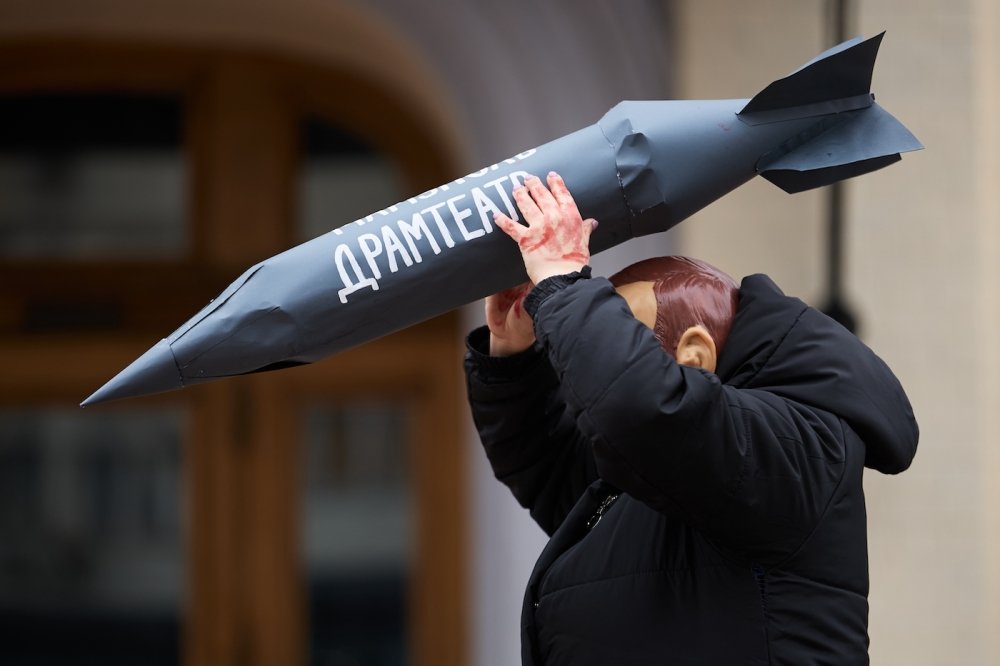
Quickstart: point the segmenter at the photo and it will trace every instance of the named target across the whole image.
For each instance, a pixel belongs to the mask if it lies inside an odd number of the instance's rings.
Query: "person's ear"
[[[688,328],[682,335],[675,352],[675,357],[678,363],[688,366],[701,368],[710,372],[715,372],[717,360],[717,349],[713,338],[703,326],[697,325]]]

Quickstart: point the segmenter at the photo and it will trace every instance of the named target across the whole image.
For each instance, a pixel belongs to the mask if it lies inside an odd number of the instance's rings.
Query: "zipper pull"
[[[597,509],[593,516],[587,521],[586,526],[588,530],[592,530],[600,521],[619,496],[619,494],[613,494],[604,499]]]

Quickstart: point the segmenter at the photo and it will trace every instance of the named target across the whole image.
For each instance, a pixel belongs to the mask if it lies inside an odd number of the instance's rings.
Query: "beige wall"
[[[888,169],[850,182],[847,191],[847,293],[863,326],[862,337],[894,368],[910,395],[923,434],[914,468],[897,478],[868,474],[871,575],[871,658],[877,664],[991,664],[1000,659],[998,601],[1000,487],[998,354],[996,336],[1000,319],[1000,166],[996,110],[1000,104],[1000,20],[993,0],[864,0],[855,22],[858,33],[868,36],[887,29],[872,88],[881,104],[905,123],[928,147]],[[679,1],[681,96],[752,96],[754,88],[788,72],[826,45],[822,25],[824,3],[778,0],[741,5],[721,0]],[[676,230],[681,248],[738,274],[761,270],[772,274],[790,292],[815,303],[823,299],[823,198],[815,193],[790,197],[759,179],[698,214]]]
[[[822,27],[817,8],[820,3],[789,0],[768,0],[742,5],[724,0],[677,1],[675,32],[678,41],[676,55],[677,97],[685,99],[750,98],[774,79],[786,75],[820,51],[823,43]],[[755,179],[714,203],[669,233],[675,236],[682,251],[715,264],[735,276],[764,271],[790,291],[807,299],[819,295],[822,272],[823,196],[813,191],[790,197],[763,179]]]

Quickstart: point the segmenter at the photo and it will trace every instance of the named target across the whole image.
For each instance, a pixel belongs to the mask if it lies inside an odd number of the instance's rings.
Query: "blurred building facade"
[[[517,663],[520,594],[545,537],[489,473],[467,420],[458,369],[464,331],[479,320],[474,306],[304,369],[235,380],[80,413],[74,404],[197,309],[246,266],[342,222],[591,123],[619,99],[747,97],[829,45],[830,2],[777,0],[742,5],[716,0],[477,3],[211,1],[126,3],[119,0],[35,3],[6,0],[0,10],[0,361],[0,604],[7,663],[83,663],[496,665]],[[910,393],[924,435],[915,468],[897,479],[867,478],[871,535],[873,663],[988,664],[1000,656],[1000,490],[996,483],[1000,357],[991,335],[1000,324],[1000,135],[989,119],[1000,100],[1000,17],[990,0],[939,1],[855,0],[852,28],[865,36],[888,28],[873,87],[881,102],[917,134],[929,150],[846,186],[846,295],[861,324],[861,336],[892,365]],[[752,182],[674,230],[595,257],[595,270],[605,274],[643,257],[679,251],[704,258],[735,275],[767,271],[789,292],[819,305],[825,299],[825,192],[788,196],[764,182]]]

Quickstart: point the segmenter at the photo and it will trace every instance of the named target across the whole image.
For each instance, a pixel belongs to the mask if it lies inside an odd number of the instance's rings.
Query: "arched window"
[[[456,320],[445,316],[305,368],[234,379],[80,412],[76,403],[198,309],[249,265],[304,239],[453,177],[455,169],[437,147],[442,140],[388,92],[352,72],[259,53],[193,48],[31,42],[1,46],[0,93],[0,364],[0,624],[7,650],[90,655],[96,660],[200,664],[303,663],[344,657],[367,663],[459,664],[463,659],[464,558],[461,419]]]

